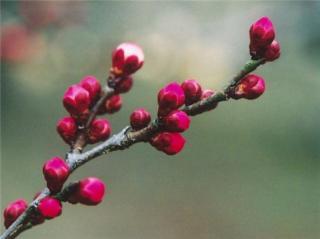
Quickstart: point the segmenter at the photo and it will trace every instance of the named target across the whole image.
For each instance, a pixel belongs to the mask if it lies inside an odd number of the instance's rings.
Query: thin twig
[[[144,142],[151,138],[154,134],[160,130],[159,122],[156,120],[144,128],[137,131],[132,131],[130,127],[128,126],[118,133],[114,135],[104,142],[89,150],[83,153],[75,152],[67,153],[66,160],[70,168],[70,174],[79,167],[92,159],[112,151],[123,150],[138,142]],[[239,81],[246,75],[254,70],[259,66],[264,63],[263,59],[259,60],[252,60],[247,63],[239,73],[235,76],[224,90],[223,92],[219,92],[207,98],[188,106],[181,108],[189,115],[194,116],[210,109],[214,105],[219,102],[228,100],[228,95],[231,88],[236,86]],[[42,199],[51,194],[50,193],[49,189],[45,188],[35,200],[29,204],[28,208],[17,219],[1,236],[0,239],[11,239],[15,237],[20,233],[18,229],[22,225],[27,223],[30,216],[37,207]],[[104,95],[104,100],[99,100],[97,104],[92,111],[95,115],[98,109],[98,105],[113,94],[113,89],[107,89]],[[68,186],[61,192],[66,192]]]

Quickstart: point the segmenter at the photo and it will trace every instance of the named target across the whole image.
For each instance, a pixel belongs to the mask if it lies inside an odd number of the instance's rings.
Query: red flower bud
[[[116,76],[124,76],[129,75],[134,73],[140,68],[141,68],[144,62],[144,54],[142,50],[138,45],[131,43],[122,43],[113,51],[112,56],[112,65],[111,72]]]
[[[133,78],[131,76],[127,76],[123,78],[120,81],[119,80],[115,86],[115,91],[117,94],[124,93],[128,92],[132,87],[133,83]]]
[[[280,57],[280,47],[279,43],[275,40],[269,45],[268,45],[264,54],[264,58],[268,61],[273,61]]]
[[[190,119],[188,115],[183,111],[176,110],[171,112],[163,119],[165,129],[168,131],[173,132],[182,132],[188,129],[190,124]]]
[[[185,80],[181,85],[182,88],[184,92],[185,96],[186,105],[189,105],[194,103],[200,100],[202,94],[202,90],[200,84],[195,80],[189,79],[191,80]]]
[[[51,159],[47,161],[46,161],[43,167],[43,172],[45,179],[47,182],[47,186],[50,190],[50,191],[55,193],[60,191],[64,183],[67,179],[69,175],[69,168],[65,161],[59,157],[55,157]]]
[[[90,100],[92,105],[98,98],[99,98],[101,90],[101,86],[99,81],[93,76],[86,76],[80,81],[79,85],[89,92]]]
[[[180,85],[178,83],[174,82],[167,85],[159,91],[158,96],[159,112],[157,113],[161,116],[162,116],[169,113],[171,110],[176,109],[183,105],[185,102],[185,97],[184,92]]]
[[[141,129],[145,127],[149,124],[151,120],[151,116],[149,112],[146,110],[142,108],[139,108],[132,112],[132,113],[130,116],[130,121],[131,127],[135,130]]]
[[[66,91],[63,98],[63,102],[64,106],[68,112],[76,117],[84,117],[88,115],[89,111],[90,100],[90,96],[88,91],[82,87],[78,85],[71,85]]]
[[[23,199],[18,199],[14,201],[9,203],[6,208],[5,208],[3,213],[4,221],[5,228],[8,228],[21,214],[25,211],[28,206],[26,201]]]
[[[116,112],[120,110],[122,105],[122,97],[119,95],[114,95],[111,97],[107,100],[106,99],[105,106],[105,110],[106,112],[111,114]]]
[[[77,198],[80,203],[87,205],[96,205],[98,204],[103,200],[105,192],[105,185],[103,181],[97,178],[93,177],[89,177],[79,181],[79,184],[77,194]]]
[[[265,89],[265,82],[263,78],[259,76],[254,74],[249,74],[251,75],[248,75],[242,79],[241,80],[236,87],[234,93],[229,96],[233,98],[238,99],[242,98],[251,99],[255,99],[257,98],[264,93]]]
[[[76,139],[77,129],[77,125],[75,120],[71,117],[65,117],[61,119],[60,119],[57,124],[57,131],[62,138],[66,143],[70,144]]]
[[[89,142],[93,144],[106,139],[109,138],[111,131],[111,127],[109,122],[105,119],[94,119],[91,124],[90,127],[88,135],[89,141]]]
[[[252,45],[264,47],[268,45],[274,40],[275,36],[275,31],[273,25],[271,21],[268,17],[262,17],[251,26],[250,31],[250,40]]]
[[[157,149],[169,155],[173,155],[178,153],[183,149],[185,142],[185,140],[183,136],[179,133],[164,132],[160,132],[153,137],[151,138],[150,143]]]
[[[48,196],[41,200],[38,206],[38,210],[41,215],[45,218],[47,219],[51,219],[56,217],[60,215],[62,211],[62,205],[60,201],[58,199]]]

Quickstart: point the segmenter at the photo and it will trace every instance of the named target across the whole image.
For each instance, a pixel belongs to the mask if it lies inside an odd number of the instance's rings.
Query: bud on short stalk
[[[55,157],[51,159],[47,161],[46,161],[43,167],[43,172],[45,179],[47,183],[47,187],[49,188],[51,192],[55,193],[60,191],[64,183],[67,179],[69,175],[69,168],[65,161],[59,157]]]
[[[179,133],[165,132],[161,132],[152,137],[149,143],[153,146],[160,151],[161,151],[169,155],[173,155],[178,153],[183,149],[185,142],[185,141],[184,137]]]
[[[163,118],[164,127],[166,131],[173,132],[182,132],[188,129],[190,124],[190,119],[188,115],[183,111],[176,110],[171,112],[168,115]]]
[[[142,108],[138,108],[140,109],[136,109],[130,116],[130,126],[131,124],[132,129],[137,130],[141,129],[147,126],[150,122],[151,121],[151,117],[150,113],[146,110]]]
[[[25,211],[28,206],[26,201],[23,199],[18,199],[8,204],[3,213],[4,221],[5,228],[8,228],[21,214]]]
[[[231,93],[230,97],[234,99],[238,99],[242,98],[249,99],[255,99],[257,98],[264,93],[265,89],[265,82],[263,78],[259,76],[254,74],[250,74],[241,79],[237,86],[235,87],[234,92]]]
[[[68,202],[72,203],[73,204],[78,203],[78,202],[85,205],[96,205],[100,203],[103,200],[105,192],[105,185],[103,181],[97,178],[93,177],[89,177],[79,181],[76,185],[74,185],[72,193],[69,195]]]
[[[82,87],[78,85],[71,85],[66,91],[63,98],[63,104],[66,109],[70,114],[76,118],[83,119],[87,117],[89,113],[90,99],[90,95],[88,91]]]
[[[185,95],[185,99],[186,105],[189,105],[194,103],[200,100],[202,94],[202,90],[200,85],[196,80],[188,79],[190,80],[185,80],[181,85]]]
[[[179,84],[175,82],[171,83],[170,83],[160,90],[158,94],[158,103],[159,107],[158,114],[159,116],[163,116],[167,115],[171,111],[180,107],[185,103],[185,95],[183,90]]]
[[[144,54],[142,50],[138,45],[131,43],[123,43],[116,47],[112,54],[112,64],[111,73],[117,77],[122,76],[126,76],[134,73],[139,69],[141,68],[144,62]]]
[[[77,124],[74,118],[70,117],[64,117],[58,121],[56,129],[57,129],[57,131],[62,138],[67,144],[71,144],[75,141],[77,133]]]
[[[271,21],[268,17],[263,17],[259,19],[259,20],[252,24],[249,34],[250,34],[250,44],[254,45],[255,46],[265,47],[270,44],[274,40],[275,36],[275,31],[273,25]]]
[[[121,109],[122,105],[122,97],[119,95],[114,95],[107,99],[104,105],[104,111],[110,114],[117,112]]]
[[[80,81],[79,85],[84,88],[84,89],[88,91],[90,98],[90,103],[92,104],[96,102],[100,95],[101,91],[101,86],[98,80],[93,76],[86,76]]]
[[[124,93],[128,92],[132,87],[133,83],[133,78],[131,76],[127,76],[122,78],[116,83],[116,84],[114,88],[115,89],[115,93],[117,94]]]
[[[101,141],[105,140],[110,137],[111,131],[111,127],[109,122],[105,119],[94,119],[91,124],[88,133],[89,143],[93,144],[98,142]]]
[[[62,205],[60,201],[57,199],[49,196],[44,198],[43,198],[40,202],[37,208],[39,213],[45,218],[48,219],[52,219],[60,215],[62,211]]]

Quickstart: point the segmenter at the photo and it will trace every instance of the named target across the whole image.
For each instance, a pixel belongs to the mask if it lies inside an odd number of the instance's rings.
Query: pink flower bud
[[[41,215],[45,218],[47,219],[51,219],[56,217],[60,215],[62,211],[62,205],[60,201],[58,199],[48,196],[41,200],[38,206],[38,210]]]
[[[96,205],[100,203],[103,200],[105,192],[105,185],[103,181],[97,178],[93,177],[87,177],[89,178],[82,179],[79,183],[77,194],[77,199],[78,199],[80,203],[87,205]]]
[[[116,112],[120,110],[122,106],[122,97],[119,95],[114,95],[108,99],[105,103],[105,110],[106,112],[111,114]]]
[[[190,124],[190,119],[188,115],[183,111],[176,110],[171,112],[163,119],[165,129],[168,131],[173,132],[182,132],[188,129]]]
[[[3,213],[4,221],[5,228],[8,228],[21,214],[25,211],[28,206],[26,201],[23,199],[18,199],[14,201],[9,203],[6,208],[5,208]]]
[[[254,23],[253,23],[250,29],[250,36],[251,44],[258,46],[262,46],[263,47],[268,45],[274,40],[275,36],[275,31],[273,25],[271,21],[268,17],[263,17]]]
[[[181,85],[182,88],[184,92],[185,96],[186,105],[189,105],[194,103],[200,100],[202,94],[202,90],[200,84],[195,80],[189,79],[191,80],[185,80]]]
[[[43,172],[45,179],[47,182],[47,186],[50,190],[50,191],[55,193],[60,191],[64,183],[67,179],[69,175],[69,168],[66,162],[62,159],[58,157],[54,157],[47,161],[45,163],[43,167]]]
[[[251,75],[248,75],[242,79],[241,80],[236,87],[234,92],[230,97],[237,99],[243,98],[250,99],[255,99],[257,98],[264,93],[265,89],[265,82],[263,78],[259,76],[254,74],[249,74]]]
[[[116,76],[124,76],[129,75],[134,73],[140,68],[141,68],[144,62],[144,54],[142,50],[138,45],[131,43],[122,43],[113,51],[112,56],[112,67],[111,72]]]
[[[91,104],[95,103],[99,97],[100,96],[101,88],[100,82],[93,76],[86,76],[80,81],[79,85],[89,92],[90,100]]]
[[[173,155],[178,153],[183,149],[185,142],[185,140],[183,136],[179,133],[164,132],[160,132],[153,137],[151,138],[150,143],[152,145],[157,149],[169,155]]]
[[[69,144],[73,144],[71,143],[76,139],[77,131],[77,125],[75,120],[71,117],[64,117],[58,121],[56,128],[57,128],[57,131],[64,141]]]
[[[184,92],[180,85],[178,83],[174,82],[170,83],[160,90],[158,94],[158,98],[159,110],[158,114],[161,116],[168,114],[171,111],[178,108],[184,104],[185,102],[185,97]]]
[[[146,110],[142,108],[139,108],[132,112],[132,113],[130,116],[130,121],[131,127],[135,130],[141,129],[145,127],[149,124],[151,120],[151,116],[149,112]]]
[[[264,54],[264,58],[268,61],[273,61],[280,57],[280,47],[279,43],[275,40],[269,45],[268,45]]]
[[[127,76],[123,78],[115,85],[115,91],[117,94],[124,93],[128,92],[132,87],[133,83],[133,78],[131,76]]]
[[[68,112],[76,117],[82,117],[87,116],[89,112],[90,98],[89,92],[82,87],[78,85],[71,85],[66,91],[63,98],[63,102],[64,106]]]
[[[111,127],[109,122],[105,119],[94,119],[90,126],[88,134],[89,142],[93,144],[107,139],[108,138],[109,138],[111,131]]]

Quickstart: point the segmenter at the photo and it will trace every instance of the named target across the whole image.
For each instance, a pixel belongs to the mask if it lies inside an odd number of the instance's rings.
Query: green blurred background
[[[264,15],[270,16],[275,25],[282,52],[281,58],[256,70],[267,80],[267,92],[256,101],[239,100],[220,104],[216,110],[193,118],[190,130],[185,133],[187,140],[185,148],[180,154],[170,157],[142,143],[122,152],[115,152],[93,161],[76,171],[69,180],[74,180],[89,176],[101,177],[108,184],[108,193],[103,203],[95,207],[76,206],[65,204],[62,216],[24,233],[20,238],[33,239],[41,238],[176,239],[232,239],[315,239],[320,237],[320,191],[319,187],[320,133],[319,119],[320,115],[320,2],[263,1],[254,2],[169,2],[39,1],[35,2],[1,1],[1,32],[14,28],[11,38],[2,41],[1,72],[1,210],[11,200],[21,197],[31,200],[34,194],[45,186],[41,169],[43,162],[53,156],[63,156],[68,149],[54,130],[56,121],[66,114],[61,102],[62,95],[68,85],[76,83],[85,75],[95,75],[103,82],[107,76],[112,48],[121,42],[132,41],[142,46],[145,52],[145,65],[136,75],[133,89],[124,96],[124,106],[118,114],[108,116],[115,133],[127,125],[130,112],[137,107],[144,107],[155,113],[157,104],[156,93],[168,81],[181,81],[191,77],[199,80],[205,88],[221,89],[248,59],[248,30],[251,23]]]

